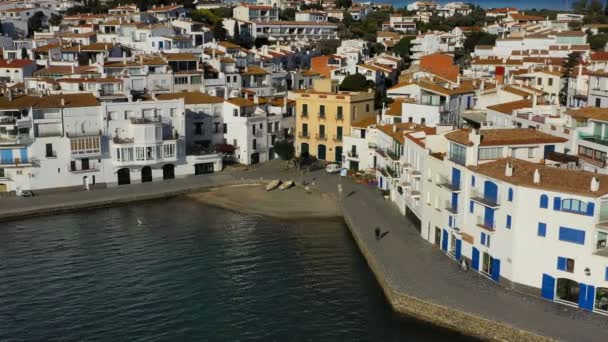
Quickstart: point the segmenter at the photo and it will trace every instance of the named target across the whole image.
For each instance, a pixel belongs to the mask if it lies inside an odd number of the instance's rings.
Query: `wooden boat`
[[[272,181],[266,185],[266,191],[270,191],[278,187],[281,183],[281,181],[279,180],[274,180]]]
[[[290,180],[285,182],[279,186],[279,190],[284,190],[288,189],[294,185],[294,181]]]

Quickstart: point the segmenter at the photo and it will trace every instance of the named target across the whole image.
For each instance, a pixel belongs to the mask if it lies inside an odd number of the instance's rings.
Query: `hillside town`
[[[378,187],[388,203],[417,224],[420,236],[456,262],[506,287],[593,312],[608,315],[608,17],[601,3],[578,1],[571,12],[501,8],[486,9],[460,2],[415,1],[402,8],[370,2],[299,0],[259,0],[255,3],[142,1],[8,0],[0,3],[0,197],[27,196],[58,191],[82,191],[220,172],[229,164],[251,165],[278,159],[337,164],[343,177]]]

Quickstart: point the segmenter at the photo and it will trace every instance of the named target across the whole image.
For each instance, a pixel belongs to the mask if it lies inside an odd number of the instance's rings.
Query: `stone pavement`
[[[337,195],[337,183],[342,183],[343,188],[342,205],[355,239],[364,244],[369,263],[379,266],[389,287],[396,292],[417,298],[429,303],[459,310],[473,315],[552,338],[570,341],[608,341],[608,318],[505,289],[472,271],[462,273],[457,264],[420,237],[418,232],[409,220],[400,214],[391,202],[385,201],[374,187],[356,184],[335,175],[329,175],[323,170],[311,173],[301,173],[294,170],[284,171],[282,163],[265,163],[246,171],[232,171],[168,181],[97,190],[46,195],[30,198],[0,199],[0,219],[21,213],[29,215],[38,211],[50,211],[53,207],[67,210],[94,206],[98,204],[109,205],[170,196],[239,181],[280,178],[311,183],[319,190]],[[379,225],[383,231],[391,231],[380,241],[375,241],[373,229]]]

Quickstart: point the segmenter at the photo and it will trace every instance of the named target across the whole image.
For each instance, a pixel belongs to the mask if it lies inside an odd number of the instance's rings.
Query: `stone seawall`
[[[358,226],[348,208],[342,207],[344,219],[354,239],[379,283],[390,304],[396,312],[412,317],[431,324],[467,335],[485,340],[502,341],[553,341],[550,339],[519,329],[458,310],[414,297],[404,293],[397,292],[380,264],[361,235],[365,229]]]

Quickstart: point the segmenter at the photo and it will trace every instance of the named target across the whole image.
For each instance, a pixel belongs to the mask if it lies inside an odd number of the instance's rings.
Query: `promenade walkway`
[[[608,317],[602,316],[505,289],[472,271],[462,273],[457,264],[427,242],[421,239],[418,232],[409,220],[400,214],[393,204],[383,199],[374,187],[356,184],[335,175],[328,175],[323,171],[301,174],[293,170],[286,171],[276,165],[262,166],[246,171],[237,171],[148,184],[126,186],[117,188],[48,195],[31,198],[0,199],[0,219],[21,213],[49,210],[53,207],[71,208],[126,203],[131,201],[165,197],[246,179],[253,180],[279,178],[313,183],[320,190],[337,195],[337,186],[340,181],[343,187],[342,200],[344,214],[355,239],[363,246],[362,250],[376,274],[382,273],[381,285],[399,293],[442,307],[454,309],[513,327],[560,340],[573,341],[608,341]],[[380,241],[376,241],[373,229],[378,226],[389,233]],[[515,335],[510,340],[522,340],[521,336]]]

